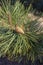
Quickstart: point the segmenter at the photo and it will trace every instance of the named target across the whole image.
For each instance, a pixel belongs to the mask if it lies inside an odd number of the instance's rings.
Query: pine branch
[[[33,21],[35,22],[30,22],[28,18],[28,12],[24,10],[24,7],[18,0],[15,5],[11,6],[11,3],[10,5],[9,0],[8,1],[8,2],[4,0],[5,2],[2,1],[2,5],[3,4],[0,10],[0,24],[1,22],[0,27],[0,57],[3,56],[1,57],[7,56],[7,59],[8,57],[11,61],[12,59],[18,61],[22,61],[22,60],[25,56],[26,60],[32,59],[31,60],[33,61],[43,53],[42,50],[43,52],[43,43],[40,44],[39,39],[40,41],[40,36],[42,40],[43,38],[43,36],[42,38],[43,34],[42,36],[41,35],[36,33],[37,30],[38,29],[39,32],[38,26],[40,25],[38,23],[37,29],[36,28],[35,25],[36,27],[37,22]]]

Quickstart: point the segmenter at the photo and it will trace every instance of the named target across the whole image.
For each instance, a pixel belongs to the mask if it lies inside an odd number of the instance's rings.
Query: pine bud
[[[19,33],[24,34],[24,33],[23,29],[16,25],[15,30],[18,34]]]

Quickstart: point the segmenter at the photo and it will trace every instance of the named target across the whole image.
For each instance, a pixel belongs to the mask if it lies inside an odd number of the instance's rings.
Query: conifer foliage
[[[0,8],[0,57],[4,57],[7,56],[7,58],[11,60],[15,60],[20,62],[24,57],[28,60],[31,59],[32,61],[36,60],[34,59],[38,57],[40,58],[40,55],[43,54],[42,50],[43,50],[42,44],[39,43],[40,34],[37,34],[36,31],[32,30],[34,29],[30,30],[30,23],[31,23],[28,18],[28,14],[27,10],[25,10],[23,5],[17,0],[17,2],[13,5],[12,6],[10,2],[12,1],[10,0],[1,0],[2,2],[2,6]],[[37,23],[38,22],[34,23],[37,24]]]

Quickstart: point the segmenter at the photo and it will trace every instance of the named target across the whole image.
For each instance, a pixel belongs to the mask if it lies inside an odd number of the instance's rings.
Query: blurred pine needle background
[[[27,61],[31,60],[33,62],[37,59],[39,59],[41,63],[42,61],[43,63],[43,58],[42,60],[43,54],[43,12],[42,14],[43,9],[42,8],[40,9],[39,10],[36,5],[36,8],[34,8],[34,4],[37,3],[41,2],[39,0],[35,1],[37,0],[28,0],[30,1],[25,0],[21,1],[23,0],[15,0],[17,1],[13,0],[0,0],[0,58],[2,57],[4,57],[2,58],[7,57],[8,60],[12,61],[16,61],[20,63],[22,61],[24,61],[24,64],[25,65],[26,62],[27,64]]]

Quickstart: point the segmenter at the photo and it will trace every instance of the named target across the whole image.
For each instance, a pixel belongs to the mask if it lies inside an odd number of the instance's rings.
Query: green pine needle
[[[42,34],[37,34],[37,33],[34,29],[36,25],[33,24],[33,26],[31,23],[28,18],[28,12],[25,11],[27,10],[25,10],[23,5],[18,1],[17,0],[16,4],[12,5],[10,4],[10,0],[5,1],[7,0],[4,1],[2,0],[2,4],[3,4],[1,8],[0,9],[0,22],[3,23],[2,26],[0,23],[0,58],[2,56],[3,57],[7,56],[8,59],[18,61],[20,62],[25,56],[26,60],[32,59],[31,60],[33,61],[42,54],[43,56],[43,45],[42,47],[43,41],[40,45],[39,38],[40,40],[40,36],[42,40],[43,38],[41,35]],[[9,28],[9,25],[14,26],[17,24],[18,26],[23,25],[24,25],[24,31],[23,29],[24,33],[25,34],[18,33],[14,30]],[[5,23],[7,24],[5,26],[4,22]],[[38,24],[37,28],[39,26]],[[35,23],[36,24],[37,24],[37,22]],[[31,22],[33,23],[35,22]]]

